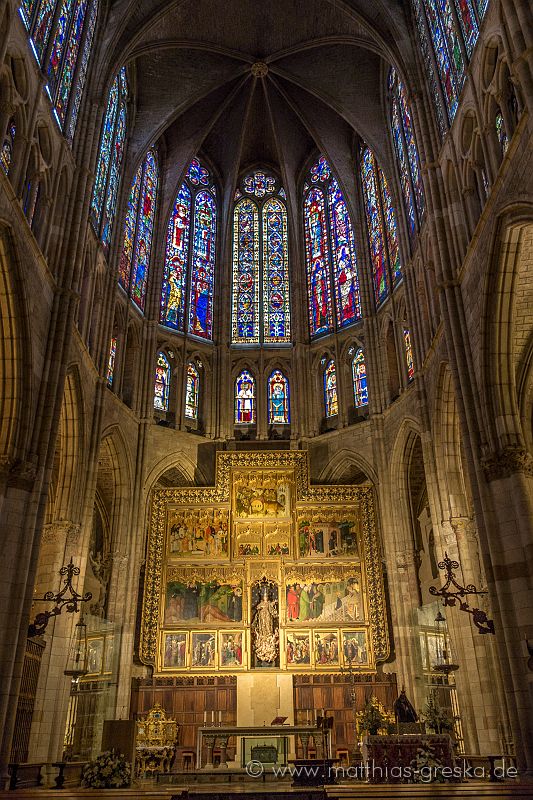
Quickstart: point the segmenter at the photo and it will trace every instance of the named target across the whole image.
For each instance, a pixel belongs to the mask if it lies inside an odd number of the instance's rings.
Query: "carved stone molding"
[[[516,473],[522,473],[529,476],[533,476],[533,457],[528,451],[521,447],[509,446],[498,453],[485,457],[482,461],[482,464],[487,481],[490,482],[495,480],[507,478]]]
[[[56,521],[44,525],[41,538],[41,543],[57,545],[63,549],[66,545],[74,546],[78,544],[81,527],[79,524],[75,524],[70,521],[61,520],[63,521]]]

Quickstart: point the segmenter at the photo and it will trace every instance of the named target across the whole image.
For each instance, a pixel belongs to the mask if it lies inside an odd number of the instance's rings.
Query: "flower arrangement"
[[[441,707],[435,695],[433,694],[428,696],[424,710],[423,715],[427,728],[435,734],[453,733],[453,722],[449,717],[445,709]]]
[[[129,786],[131,778],[131,765],[123,755],[113,750],[101,753],[97,758],[86,765],[83,772],[82,779],[82,787],[87,788],[123,788]]]
[[[387,713],[381,703],[373,695],[367,703],[363,711],[357,713],[356,718],[357,733],[367,732],[371,735],[375,735],[382,731],[388,734],[394,729],[393,718],[391,714]]]

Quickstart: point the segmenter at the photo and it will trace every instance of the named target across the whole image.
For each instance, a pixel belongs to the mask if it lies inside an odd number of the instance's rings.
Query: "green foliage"
[[[449,717],[446,711],[439,704],[435,694],[430,694],[427,699],[423,714],[424,720],[428,729],[436,734],[453,733],[453,722]]]
[[[376,697],[372,696],[367,703],[363,711],[357,715],[357,726],[359,731],[365,731],[372,735],[376,735],[381,729],[388,733],[392,732],[394,728],[390,715],[386,714]]]
[[[96,759],[85,766],[82,778],[82,787],[87,788],[123,788],[129,786],[131,777],[131,765],[122,754],[118,754],[115,750],[102,752]]]
[[[423,744],[417,751],[416,758],[410,763],[413,770],[413,777],[412,779],[414,783],[427,783],[434,782],[443,783],[448,781],[442,774],[443,764],[435,755],[434,749],[428,744]]]

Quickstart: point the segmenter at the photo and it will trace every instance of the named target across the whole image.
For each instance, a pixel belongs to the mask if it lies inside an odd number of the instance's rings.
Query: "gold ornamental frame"
[[[373,488],[342,485],[310,485],[308,453],[300,451],[223,452],[217,454],[215,487],[155,488],[151,497],[147,557],[143,599],[139,655],[142,662],[160,671],[161,652],[158,657],[163,629],[168,630],[164,622],[162,607],[163,578],[187,572],[188,577],[224,574],[244,577],[248,576],[249,584],[262,578],[274,581],[300,570],[310,574],[314,571],[324,575],[328,566],[345,575],[351,569],[360,569],[366,582],[366,596],[363,601],[372,659],[365,671],[374,670],[373,664],[385,661],[389,655],[388,621],[384,589],[382,560],[376,522]],[[232,519],[233,488],[232,477],[234,473],[242,474],[246,470],[278,473],[284,470],[291,473],[291,502],[290,517],[293,533],[291,544],[292,556],[280,556],[278,565],[265,554],[260,560],[244,559],[234,553],[235,531],[243,520],[242,513]],[[197,560],[189,564],[172,559],[167,550],[168,516],[178,508],[185,509],[217,508],[229,517],[228,560],[222,558],[217,565]],[[298,558],[297,521],[305,512],[314,513],[321,507],[330,517],[335,510],[346,512],[359,515],[360,525],[358,542],[362,545],[362,559],[356,563],[346,556],[336,560],[324,559],[314,564],[309,558]],[[334,623],[337,628],[359,628],[361,624],[345,622]],[[245,629],[251,623],[243,602],[243,624]],[[283,603],[281,596],[284,585],[280,580],[280,623]],[[308,626],[310,634],[313,638],[318,626]],[[270,523],[277,521],[272,517],[268,517]],[[203,673],[205,668],[193,667]],[[219,634],[215,638],[218,650]],[[235,667],[237,672],[246,667]],[[339,645],[343,639],[339,632]],[[303,627],[295,624],[295,630]],[[201,632],[202,624],[196,629]]]

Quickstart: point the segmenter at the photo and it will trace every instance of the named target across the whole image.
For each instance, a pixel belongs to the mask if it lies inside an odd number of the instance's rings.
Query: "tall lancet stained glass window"
[[[256,171],[244,177],[241,187],[236,196],[233,218],[232,318],[232,342],[238,344],[275,344],[289,342],[291,333],[290,318],[288,241],[288,223],[284,196],[276,178],[264,171]]]
[[[255,379],[248,370],[243,370],[238,376],[235,381],[234,388],[234,420],[235,424],[254,424],[256,420],[256,386]]]
[[[169,405],[169,395],[171,376],[171,369],[169,361],[165,353],[159,352],[157,356],[154,387],[154,409],[161,411],[168,411]]]
[[[193,334],[205,339],[213,339],[213,295],[216,258],[217,212],[215,189],[210,171],[196,158],[191,161],[177,194],[167,227],[166,248],[160,310],[160,320],[161,324],[179,331]]]
[[[75,132],[81,98],[85,82],[98,10],[98,0],[22,0],[20,7],[20,14],[29,33],[31,45],[38,62],[46,76],[45,89],[51,101],[54,115],[60,127],[71,143]]]
[[[413,8],[422,52],[436,109],[441,135],[446,131],[446,119],[449,125],[453,120],[457,109],[459,96],[465,80],[467,63],[470,59],[479,36],[479,28],[489,0],[431,0],[412,0]]]
[[[113,83],[110,90],[101,134],[95,181],[91,202],[90,213],[90,220],[96,234],[100,237],[105,250],[109,248],[116,208],[126,132],[127,114],[126,104],[127,98],[127,85],[125,68],[122,68]]]
[[[368,398],[367,377],[365,360],[363,350],[359,347],[354,356],[352,362],[352,376],[354,396],[354,402],[356,409],[368,405]]]
[[[400,178],[404,206],[410,235],[413,236],[422,223],[425,212],[425,200],[418,149],[416,144],[411,111],[408,101],[405,88],[394,68],[390,69],[388,82],[390,98],[391,129]]]
[[[321,155],[310,171],[308,181],[305,185],[303,205],[308,294],[309,328],[311,337],[332,332],[335,328],[340,329],[361,318],[361,304],[353,227],[342,191],[325,157]]]
[[[144,310],[152,241],[158,182],[158,169],[157,156],[154,150],[150,149],[138,169],[131,186],[126,215],[123,244],[119,267],[119,283],[129,294],[140,310]]]
[[[412,345],[410,331],[409,329],[405,328],[403,332],[404,336],[405,355],[406,359],[407,372],[408,380],[411,381],[414,377],[414,365]]]
[[[375,304],[380,305],[388,296],[391,284],[394,288],[402,277],[396,217],[386,178],[370,148],[365,144],[361,151],[360,166],[364,200],[367,234],[372,264]]]
[[[326,365],[324,370],[323,377],[324,403],[325,415],[327,418],[338,415],[338,397],[337,386],[336,369],[334,360],[330,360]]]
[[[200,378],[198,367],[194,363],[190,362],[187,366],[185,400],[185,417],[194,420],[198,420],[199,408]]]
[[[268,421],[270,425],[283,424],[290,424],[290,418],[289,381],[279,369],[275,369],[270,375],[268,379]]]

